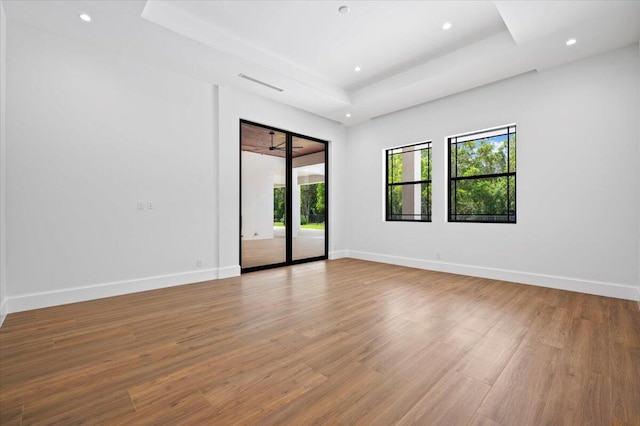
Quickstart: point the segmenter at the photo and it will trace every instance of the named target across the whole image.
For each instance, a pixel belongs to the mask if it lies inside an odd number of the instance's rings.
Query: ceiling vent
[[[281,92],[284,90],[280,88],[269,84],[264,82],[240,73],[239,76],[240,77],[247,80],[263,86],[267,87],[276,91]]]

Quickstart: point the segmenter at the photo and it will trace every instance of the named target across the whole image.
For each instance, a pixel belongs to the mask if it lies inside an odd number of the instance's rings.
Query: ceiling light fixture
[[[338,8],[338,12],[341,14],[345,14],[349,13],[350,10],[348,6],[341,6]]]
[[[449,22],[445,22],[442,26],[442,29],[445,30],[449,30],[452,26],[453,25]]]
[[[350,113],[346,113],[345,117],[346,115],[346,118],[350,118],[351,116],[351,114]]]
[[[358,72],[361,71],[361,67],[359,66],[355,66],[354,71],[354,72]]]
[[[567,39],[566,44],[567,46],[571,46],[575,44],[578,41],[574,38],[572,38],[568,40]]]
[[[91,20],[91,16],[86,13],[79,13],[78,16],[82,21],[86,22],[90,22]]]

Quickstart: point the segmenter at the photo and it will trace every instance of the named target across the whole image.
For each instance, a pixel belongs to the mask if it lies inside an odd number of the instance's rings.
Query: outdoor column
[[[402,215],[421,215],[421,185],[415,184],[417,185],[402,185]],[[420,180],[420,172],[421,164],[420,151],[412,148],[407,148],[411,151],[402,153],[402,180],[403,182]]]
[[[298,180],[298,174],[297,170],[293,169],[292,172],[292,217],[291,224],[287,224],[287,226],[292,226],[292,237],[297,237],[301,225],[300,218],[300,186]]]

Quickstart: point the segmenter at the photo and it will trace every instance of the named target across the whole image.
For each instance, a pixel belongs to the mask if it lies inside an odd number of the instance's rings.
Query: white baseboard
[[[91,300],[150,290],[218,279],[220,271],[216,268],[195,271],[116,282],[44,292],[26,294],[17,296],[9,297],[6,304],[8,313],[18,312],[35,309]]]
[[[17,312],[97,299],[211,280],[228,278],[240,275],[240,265],[222,268],[193,271],[181,273],[81,287],[21,295],[7,298],[0,302],[0,327],[9,313]],[[450,273],[488,278],[604,296],[637,301],[640,309],[640,290],[636,287],[545,275],[432,261],[356,251],[337,251],[329,253],[329,259],[337,259],[346,257]]]
[[[330,251],[328,255],[328,259],[333,260],[347,257],[347,252],[346,250],[343,250],[339,251]]]
[[[0,301],[0,327],[1,327],[8,314],[8,301],[6,298]]]
[[[359,259],[429,270],[499,280],[577,292],[629,300],[638,300],[638,287],[630,286],[555,276],[506,270],[465,265],[443,262],[401,257],[349,250],[348,257]]]
[[[241,273],[241,268],[238,264],[234,266],[219,268],[218,271],[218,278],[221,279],[235,277],[240,275]]]

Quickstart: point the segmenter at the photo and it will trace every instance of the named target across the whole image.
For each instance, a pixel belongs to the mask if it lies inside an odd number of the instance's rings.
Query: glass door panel
[[[240,263],[243,269],[283,264],[287,263],[286,214],[287,190],[286,186],[287,156],[288,147],[286,134],[277,130],[242,122],[241,129],[241,255]]]
[[[300,137],[292,136],[292,160],[291,179],[292,201],[292,219],[290,224],[292,237],[292,260],[299,260],[326,256],[326,192],[326,144]]]
[[[327,258],[327,239],[328,233],[327,208],[327,142],[262,125],[242,120],[240,124],[241,189],[240,206],[240,264],[242,272],[250,271]]]

